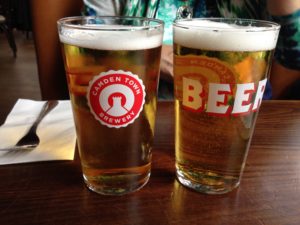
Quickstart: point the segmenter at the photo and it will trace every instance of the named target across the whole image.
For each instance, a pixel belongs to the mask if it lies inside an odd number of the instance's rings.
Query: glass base
[[[224,179],[221,183],[220,181],[220,177],[208,176],[207,174],[201,173],[203,174],[198,174],[198,178],[199,178],[197,182],[190,179],[185,176],[185,172],[177,168],[176,171],[176,175],[180,183],[184,186],[199,192],[207,194],[224,194],[230,192],[234,189],[238,187],[240,182],[238,179],[238,181],[233,183],[231,181],[230,185],[226,185],[226,179]],[[218,182],[213,182],[214,180],[218,180]]]
[[[83,174],[84,181],[86,185],[90,190],[99,194],[106,195],[123,195],[137,191],[146,185],[150,177],[150,173],[149,171],[142,179],[136,180],[133,183],[133,176],[132,174],[128,175],[115,175],[107,176],[104,178],[99,176],[97,177],[93,177],[92,179]]]

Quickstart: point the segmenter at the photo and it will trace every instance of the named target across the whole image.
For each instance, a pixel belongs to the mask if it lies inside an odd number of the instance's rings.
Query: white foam
[[[267,27],[242,26],[231,24],[227,24],[219,22],[210,21],[206,20],[193,20],[191,21],[179,21],[177,24],[180,26],[174,26],[174,42],[183,46],[191,48],[202,49],[206,50],[229,51],[248,51],[271,50],[275,48],[277,42],[277,38],[279,30],[274,27],[265,28]],[[186,26],[191,28],[185,28]]]
[[[158,29],[146,30],[139,30],[135,27],[131,30],[126,30],[123,28],[131,28],[128,26],[120,26],[103,26],[103,30],[91,29],[92,30],[84,29],[72,29],[64,27],[60,33],[59,37],[61,42],[68,44],[86,48],[105,50],[131,50],[148,49],[160,46],[162,43],[162,31]],[[117,30],[111,31],[112,28]],[[89,25],[91,28],[93,26]]]

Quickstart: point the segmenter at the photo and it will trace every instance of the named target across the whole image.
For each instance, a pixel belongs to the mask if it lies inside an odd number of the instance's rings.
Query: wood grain
[[[244,175],[240,187],[231,193],[223,195],[206,195],[197,193],[182,186],[175,180],[174,157],[174,115],[172,102],[159,102],[155,142],[153,152],[153,165],[152,174],[149,182],[144,188],[137,192],[129,195],[118,197],[103,196],[90,192],[85,186],[82,179],[78,155],[74,161],[33,163],[3,166],[0,167],[0,224],[10,225],[15,224],[67,224],[140,225],[154,225],[167,224],[171,225],[190,224],[212,225],[219,224],[236,224],[251,225],[255,224],[274,225],[293,225],[300,224],[300,101],[269,101],[263,103],[256,127]]]

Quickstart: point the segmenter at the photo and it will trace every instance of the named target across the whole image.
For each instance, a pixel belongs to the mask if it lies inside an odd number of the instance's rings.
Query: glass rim
[[[227,32],[255,32],[272,31],[276,31],[280,29],[280,25],[279,24],[272,21],[262,20],[253,19],[235,18],[210,17],[212,18],[199,18],[175,19],[173,22],[173,26],[176,27],[187,29],[192,29],[205,30],[209,31],[210,30],[214,31]],[[191,21],[200,21],[198,20],[203,21],[221,22],[225,22],[228,24],[233,24],[242,26],[242,28],[238,28],[238,29],[234,27],[226,28],[228,27],[212,27],[208,25],[201,25],[201,26],[193,24],[184,23],[184,22]],[[254,26],[249,26],[252,25]],[[256,26],[259,25],[261,26]]]
[[[136,30],[138,31],[143,30],[147,30],[158,29],[164,26],[164,22],[162,20],[151,18],[142,17],[120,16],[75,16],[71,17],[66,17],[62,18],[57,21],[57,24],[66,28],[71,28],[81,30],[85,30],[106,31],[132,31]],[[108,24],[95,23],[93,24],[72,24],[71,22],[77,21],[100,20],[104,20],[119,21],[117,20],[124,21],[136,21],[153,22],[153,24],[136,25],[130,25],[122,27],[120,26],[116,27],[102,26],[105,25],[110,25]],[[123,25],[121,24],[115,24],[118,25]],[[100,25],[98,26],[95,25]]]

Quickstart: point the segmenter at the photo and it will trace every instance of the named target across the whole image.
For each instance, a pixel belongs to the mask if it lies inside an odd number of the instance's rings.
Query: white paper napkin
[[[0,165],[9,164],[43,161],[58,160],[73,160],[74,156],[76,137],[70,101],[64,100],[66,101],[59,101],[59,103],[51,112],[46,115],[37,128],[37,133],[40,139],[40,144],[35,149],[26,151],[0,151]],[[0,148],[6,148],[13,147],[24,134],[26,133],[37,117],[42,107],[45,102],[19,99],[8,116],[4,124],[0,128]]]

